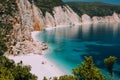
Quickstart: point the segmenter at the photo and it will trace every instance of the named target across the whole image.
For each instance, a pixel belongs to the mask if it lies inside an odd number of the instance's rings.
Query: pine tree
[[[105,59],[104,58],[104,62],[106,65],[107,69],[111,76],[113,75],[113,69],[114,63],[115,63],[117,58],[115,56],[111,56],[109,57]]]
[[[98,68],[94,66],[93,60],[91,56],[90,57],[86,57],[85,55],[85,61],[81,63],[83,64],[78,65],[78,68],[73,69],[73,72],[74,74],[77,78],[77,80],[105,80],[105,76],[102,74]]]

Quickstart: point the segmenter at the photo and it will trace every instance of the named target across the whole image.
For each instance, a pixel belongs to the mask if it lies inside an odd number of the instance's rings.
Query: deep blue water
[[[115,77],[116,78],[120,76],[120,25],[118,24],[101,24],[97,25],[88,25],[69,27],[65,27],[53,29],[54,30],[43,31],[38,34],[37,37],[40,41],[46,42],[49,47],[48,54],[44,55],[52,61],[61,69],[66,73],[72,74],[72,70],[70,69],[77,67],[77,64],[79,64],[84,60],[84,56],[93,56],[93,59],[96,66],[99,67],[104,74],[107,75],[106,69],[104,65],[104,58],[106,58],[110,56],[115,56],[117,57],[117,61],[114,67],[114,71]],[[118,80],[117,78],[116,80]]]
[[[115,4],[120,5],[120,0],[61,0],[65,2],[71,2],[69,1],[76,2],[80,2],[78,1],[83,2],[102,2],[111,4]]]

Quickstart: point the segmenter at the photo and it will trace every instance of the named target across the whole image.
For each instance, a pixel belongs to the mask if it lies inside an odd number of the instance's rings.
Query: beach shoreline
[[[23,62],[23,65],[30,65],[31,67],[31,73],[35,74],[38,78],[38,80],[42,80],[44,76],[49,79],[53,77],[58,77],[66,74],[55,65],[55,64],[45,57],[46,51],[43,50],[42,53],[42,55],[32,53],[24,55],[17,56],[9,55],[5,57],[9,57],[7,58],[14,60],[16,64],[17,63],[21,61]],[[31,37],[32,35],[33,41],[39,42],[38,41],[36,38],[36,35],[41,31],[33,31],[35,32],[31,32]]]

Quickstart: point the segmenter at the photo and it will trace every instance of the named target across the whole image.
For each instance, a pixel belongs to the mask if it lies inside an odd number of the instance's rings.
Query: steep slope
[[[44,16],[46,12],[46,11],[52,14],[53,8],[57,6],[61,6],[65,4],[61,1],[63,0],[28,0],[31,2],[29,3],[33,3],[39,8],[40,8],[43,13]]]
[[[17,6],[15,2],[15,0],[9,0],[11,1],[7,0],[0,0],[0,55],[3,55],[8,49],[8,45],[9,47],[11,43],[11,39],[10,35],[12,31],[13,27],[12,26],[14,23],[16,15],[15,17],[16,13],[17,15],[18,10]]]
[[[9,54],[11,52],[10,47],[12,44],[13,46],[12,41],[16,39],[14,38],[13,40],[13,35],[14,37],[13,33],[14,29],[13,26],[16,22],[18,17],[18,8],[16,2],[16,0],[0,0],[0,80],[20,80],[18,79],[25,80],[37,80],[37,76],[34,76],[36,75],[30,73],[31,68],[29,67],[31,66],[23,66],[22,62],[21,62],[17,64],[16,65],[14,61],[9,59],[2,55],[6,55],[5,54],[7,50]],[[15,46],[15,43],[14,44]]]
[[[50,1],[46,0],[44,1],[40,0],[33,2],[35,1],[30,1],[30,2],[27,0],[21,0],[23,1],[18,1],[17,3],[19,8],[20,16],[22,24],[21,26],[28,26],[28,28],[32,28],[28,30],[41,30],[46,28],[47,27],[53,27],[61,25],[79,24],[80,24],[80,18],[70,7],[66,5],[62,5],[62,1],[60,0],[54,2],[54,0],[48,0]],[[44,5],[49,4],[51,4],[46,6],[50,7],[48,8],[45,6],[43,7],[42,5],[44,4]],[[44,10],[42,9],[44,8]],[[45,10],[45,12],[43,11]],[[56,3],[58,4],[55,4]],[[32,29],[33,28],[35,29]]]
[[[4,8],[0,8],[2,9],[0,13],[3,14],[0,20],[1,20],[1,22],[11,23],[12,26],[13,24],[13,29],[11,33],[11,39],[9,43],[10,47],[8,53],[15,54],[27,54],[32,52],[36,53],[41,54],[42,47],[41,44],[35,42],[34,44],[31,36],[31,32],[34,31],[38,31],[43,30],[47,28],[62,26],[80,25],[84,24],[101,23],[119,23],[120,21],[120,15],[116,13],[115,13],[111,16],[97,17],[99,16],[90,17],[89,15],[85,14],[82,15],[81,18],[79,17],[77,13],[72,10],[72,8],[65,4],[60,0],[56,1],[57,0],[16,0],[8,1],[6,0],[6,3],[10,3],[11,4],[9,7],[2,2],[1,7],[2,5],[6,6],[4,7],[9,9],[5,9],[6,11],[5,10],[4,12]],[[37,52],[29,47],[27,48],[29,49],[24,50],[24,46],[28,46],[29,45],[34,48],[36,49],[34,46],[35,43],[36,45],[39,44],[39,51]],[[11,11],[12,9],[11,13],[13,13],[9,16],[4,15],[6,14],[10,14],[9,8]],[[25,51],[27,50],[31,52],[29,52]],[[15,14],[13,11],[16,11]],[[99,6],[101,5],[100,3]],[[98,5],[97,3],[96,5]]]
[[[114,5],[105,3],[97,2],[68,2],[65,4],[67,4],[80,16],[84,14],[87,14],[92,17],[95,16],[106,16],[111,15],[115,12],[120,14],[120,5]]]

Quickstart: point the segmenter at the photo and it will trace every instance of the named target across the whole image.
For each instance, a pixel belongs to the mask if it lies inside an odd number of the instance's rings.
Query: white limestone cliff
[[[14,49],[12,48],[14,47],[19,48],[17,47],[21,48],[21,46],[18,46],[18,43],[20,43],[20,44],[27,41],[30,41],[30,44],[23,43],[25,44],[23,45],[28,45],[35,46],[31,43],[33,43],[33,41],[31,37],[31,32],[34,31],[39,31],[45,29],[45,28],[63,26],[69,26],[80,25],[89,24],[106,23],[120,23],[120,14],[115,13],[114,12],[112,16],[107,16],[101,17],[95,16],[91,18],[91,17],[86,14],[83,14],[81,17],[81,18],[67,5],[62,6],[58,6],[54,7],[52,12],[54,13],[52,14],[51,14],[48,12],[45,13],[45,16],[43,16],[43,14],[41,10],[35,5],[33,1],[32,2],[31,4],[28,0],[16,0],[17,6],[18,4],[19,13],[17,18],[15,18],[13,28],[14,26],[13,32],[12,30],[11,38],[13,38],[13,40],[11,40],[11,45],[14,46],[10,48]],[[15,48],[14,50],[16,50]],[[41,50],[40,48],[39,50]],[[29,51],[29,48],[28,49]]]
[[[55,21],[53,16],[48,12],[46,12],[45,17],[45,23],[46,27],[51,27],[55,26]]]
[[[39,9],[41,8],[36,7],[34,4],[34,2],[31,3],[27,0],[17,0],[18,2],[17,1],[19,9],[21,18],[22,22],[21,20],[22,25],[23,25],[33,30],[39,30],[37,31],[50,27],[65,26],[75,25],[88,24],[101,23],[118,22],[119,24],[120,20],[120,15],[116,13],[112,13],[114,14],[111,16],[107,16],[101,17],[95,16],[91,18],[89,15],[85,14],[82,15],[81,18],[67,5],[62,6],[58,6],[54,7],[52,12],[54,13],[52,14],[48,12],[45,13],[45,16],[43,16],[43,14],[41,10]]]
[[[90,17],[91,16],[86,15],[88,14],[84,14],[81,16],[82,20],[82,24],[91,24],[92,22],[92,21]]]
[[[46,26],[49,27],[51,26],[52,27],[60,26],[65,25],[63,26],[76,25],[80,25],[81,23],[80,22],[80,18],[70,7],[66,5],[66,6],[61,7],[61,6],[54,7],[53,12],[53,17],[50,13],[46,12],[45,19]]]
[[[112,16],[114,18],[115,22],[119,22],[118,23],[120,22],[120,18],[118,14],[114,12]]]
[[[65,6],[64,7],[66,14],[66,16],[67,14],[69,19],[73,25],[80,25],[81,23],[81,18],[76,14],[78,13],[76,13],[67,5]]]
[[[34,5],[34,1],[32,4],[27,0],[18,0],[16,1],[18,6],[19,12],[19,16],[20,20],[19,18],[19,23],[16,24],[20,24],[20,28],[22,29],[21,32],[22,33],[21,36],[23,34],[25,38],[29,35],[24,34],[25,31],[26,33],[26,30],[24,31],[25,28],[28,28],[26,29],[30,31],[27,31],[29,33],[33,30],[38,30],[36,29],[40,30],[42,27],[43,25],[44,27],[44,20],[43,15],[40,9],[39,9]]]
[[[33,41],[31,35],[31,31],[36,30],[40,31],[43,27],[41,26],[44,26],[44,18],[40,9],[37,8],[34,4],[33,2],[32,4],[27,0],[16,0],[16,1],[18,8],[18,14],[17,19],[14,20],[13,29],[11,36],[12,39],[10,43],[12,43],[9,45],[11,45],[8,51],[8,53],[15,54],[25,54],[30,53],[25,51],[30,51],[34,53],[37,53],[39,54],[39,52],[41,53],[41,49],[43,49],[39,47],[38,49],[36,48],[39,46],[33,46],[39,44],[34,42]],[[26,46],[26,48],[25,50],[23,46]],[[38,51],[36,52],[36,50],[38,50],[40,51]],[[34,50],[32,50],[33,48]]]
[[[96,16],[92,17],[92,21],[93,25],[95,23],[120,23],[120,19],[119,14],[118,14],[114,12],[112,16],[108,16],[98,17]]]

